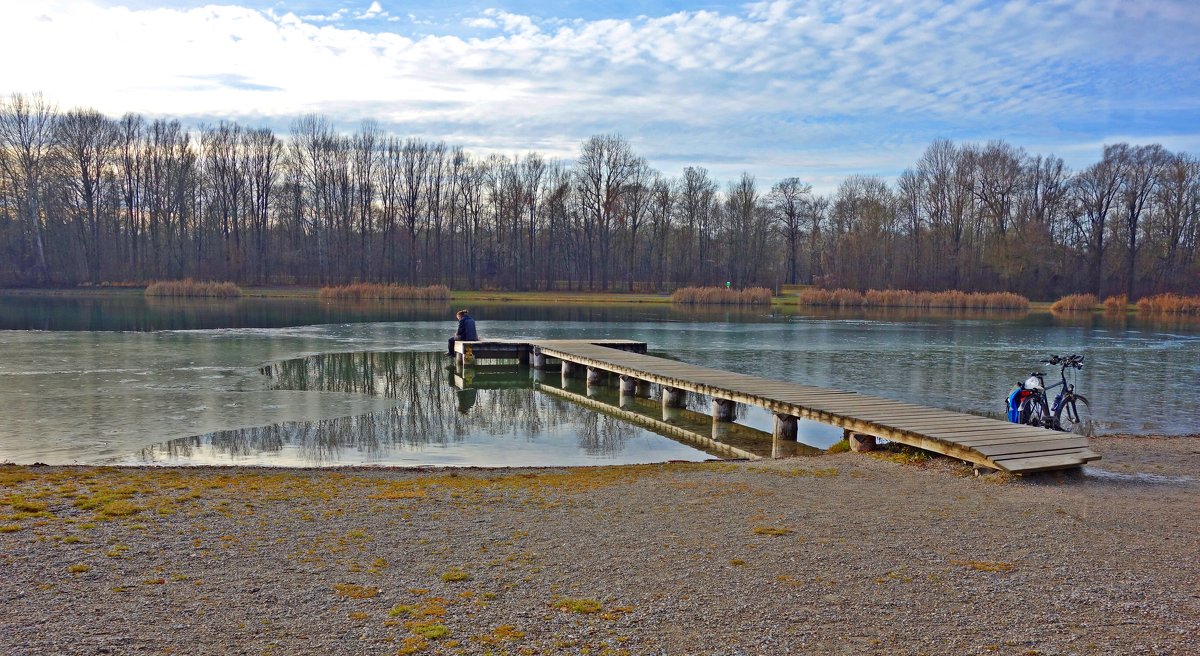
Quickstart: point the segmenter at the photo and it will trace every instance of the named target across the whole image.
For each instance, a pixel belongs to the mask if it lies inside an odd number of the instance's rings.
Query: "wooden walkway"
[[[718,403],[745,403],[765,408],[776,414],[777,424],[792,417],[839,426],[852,438],[882,438],[950,456],[983,467],[1016,473],[1072,468],[1100,458],[1090,448],[1086,437],[860,394],[729,372],[645,355],[645,344],[623,340],[531,340],[518,342],[527,350],[523,359],[544,367],[547,357],[562,361],[564,372],[581,367],[617,375],[630,382],[641,381],[657,384],[672,393],[679,390],[710,396],[714,401],[714,417]],[[459,343],[459,353],[471,352],[473,343]],[[664,393],[664,402],[671,394]]]

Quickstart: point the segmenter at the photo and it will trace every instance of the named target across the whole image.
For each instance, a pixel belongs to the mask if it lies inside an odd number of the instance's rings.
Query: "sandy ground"
[[[712,654],[1200,654],[1200,501],[1200,436],[1183,438],[1111,437],[1093,441],[1103,460],[1079,474],[976,478],[968,468],[942,459],[916,463],[851,453],[765,462],[715,463],[563,470],[323,470],[0,467],[0,653],[8,655],[130,653],[235,654],[559,653]]]

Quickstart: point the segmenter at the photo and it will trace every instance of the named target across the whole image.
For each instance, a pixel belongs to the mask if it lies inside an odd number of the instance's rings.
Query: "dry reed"
[[[1184,296],[1167,293],[1140,299],[1137,303],[1137,308],[1140,313],[1153,314],[1200,314],[1200,296]]]
[[[772,290],[761,287],[755,287],[738,290],[709,286],[711,287],[686,287],[677,289],[671,294],[672,303],[703,305],[769,305],[773,297]]]
[[[168,297],[201,297],[232,298],[241,297],[241,290],[237,285],[231,282],[202,282],[189,279],[184,280],[162,281],[156,281],[147,286],[144,292],[145,296]]]
[[[992,310],[1028,310],[1029,302],[1025,297],[1009,292],[984,293],[978,292],[945,291],[939,292],[900,290],[869,290],[864,293],[848,289],[828,290],[810,289],[798,294],[799,305],[845,307],[869,307],[874,308],[893,307],[929,309],[936,308]]]
[[[449,288],[444,285],[432,285],[424,287],[416,287],[392,284],[360,283],[354,283],[349,285],[339,286],[327,286],[320,289],[318,297],[323,300],[357,300],[375,299],[437,301],[449,301],[451,296]]]
[[[1103,301],[1103,305],[1105,313],[1110,314],[1115,314],[1124,313],[1128,306],[1128,297],[1123,294],[1106,297]]]
[[[1093,311],[1098,303],[1097,297],[1093,294],[1073,294],[1058,299],[1051,307],[1051,312],[1055,313],[1072,312],[1089,312]]]

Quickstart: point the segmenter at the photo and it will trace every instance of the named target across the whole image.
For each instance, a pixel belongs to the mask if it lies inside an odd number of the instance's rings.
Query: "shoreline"
[[[937,457],[914,465],[849,452],[778,460],[561,468],[474,468],[66,467],[0,465],[0,601],[8,610],[0,621],[0,652],[11,654],[130,652],[351,654],[568,653],[932,653],[987,654],[1189,653],[1200,640],[1200,572],[1190,564],[1200,546],[1199,435],[1094,437],[1103,475],[1052,473],[1026,477],[970,476],[970,469]]]
[[[674,304],[669,292],[571,291],[515,291],[453,290],[449,301],[427,301],[396,299],[368,299],[394,302],[455,304],[475,302],[492,303],[555,303],[617,305],[661,304],[710,309],[754,308],[762,306],[727,304]],[[0,295],[23,297],[81,297],[143,296],[144,286],[115,287],[38,288],[0,288]],[[980,308],[920,308],[904,306],[886,306],[866,308],[842,308],[822,306],[803,306],[798,304],[796,293],[787,292],[774,295],[770,307],[778,309],[821,311],[840,310],[910,311],[937,314],[952,312],[1011,314],[1015,310]],[[241,298],[318,300],[319,287],[241,287]],[[1025,313],[1050,313],[1051,301],[1030,301],[1028,310],[1015,311]],[[187,297],[179,300],[197,300],[236,301],[238,298],[221,298]],[[1102,310],[1091,313],[1103,315]],[[1127,314],[1136,315],[1131,309]]]

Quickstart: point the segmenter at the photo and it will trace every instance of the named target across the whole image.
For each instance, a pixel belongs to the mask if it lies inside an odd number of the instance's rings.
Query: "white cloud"
[[[734,14],[698,11],[612,20],[542,20],[493,9],[461,21],[467,27],[491,31],[476,39],[443,34],[415,37],[353,29],[340,24],[350,17],[394,20],[378,1],[359,11],[310,16],[264,12],[230,5],[136,11],[93,0],[46,0],[36,3],[0,3],[0,23],[10,27],[0,42],[0,91],[39,90],[66,105],[90,105],[113,114],[131,111],[177,116],[280,117],[318,110],[351,121],[370,116],[401,129],[479,148],[523,150],[546,143],[568,158],[581,139],[596,131],[620,131],[650,151],[711,154],[711,169],[785,165],[804,169],[803,160],[834,166],[834,151],[881,168],[937,135],[958,138],[969,131],[993,131],[989,136],[1055,143],[1048,123],[1102,123],[1104,116],[1154,108],[1194,114],[1200,61],[1200,12],[1186,12],[1186,0],[1140,7],[1026,0],[987,5],[920,0],[905,2],[760,2]]]
[[[347,8],[342,8],[326,15],[316,14],[304,15],[302,18],[307,21],[318,22],[337,22],[344,19],[348,12]]]
[[[384,11],[380,3],[377,1],[372,2],[368,9],[355,15],[356,19],[360,20],[387,17],[389,12]]]
[[[499,27],[499,24],[493,19],[485,17],[476,17],[463,20],[463,24],[468,27],[484,29],[495,29]]]

